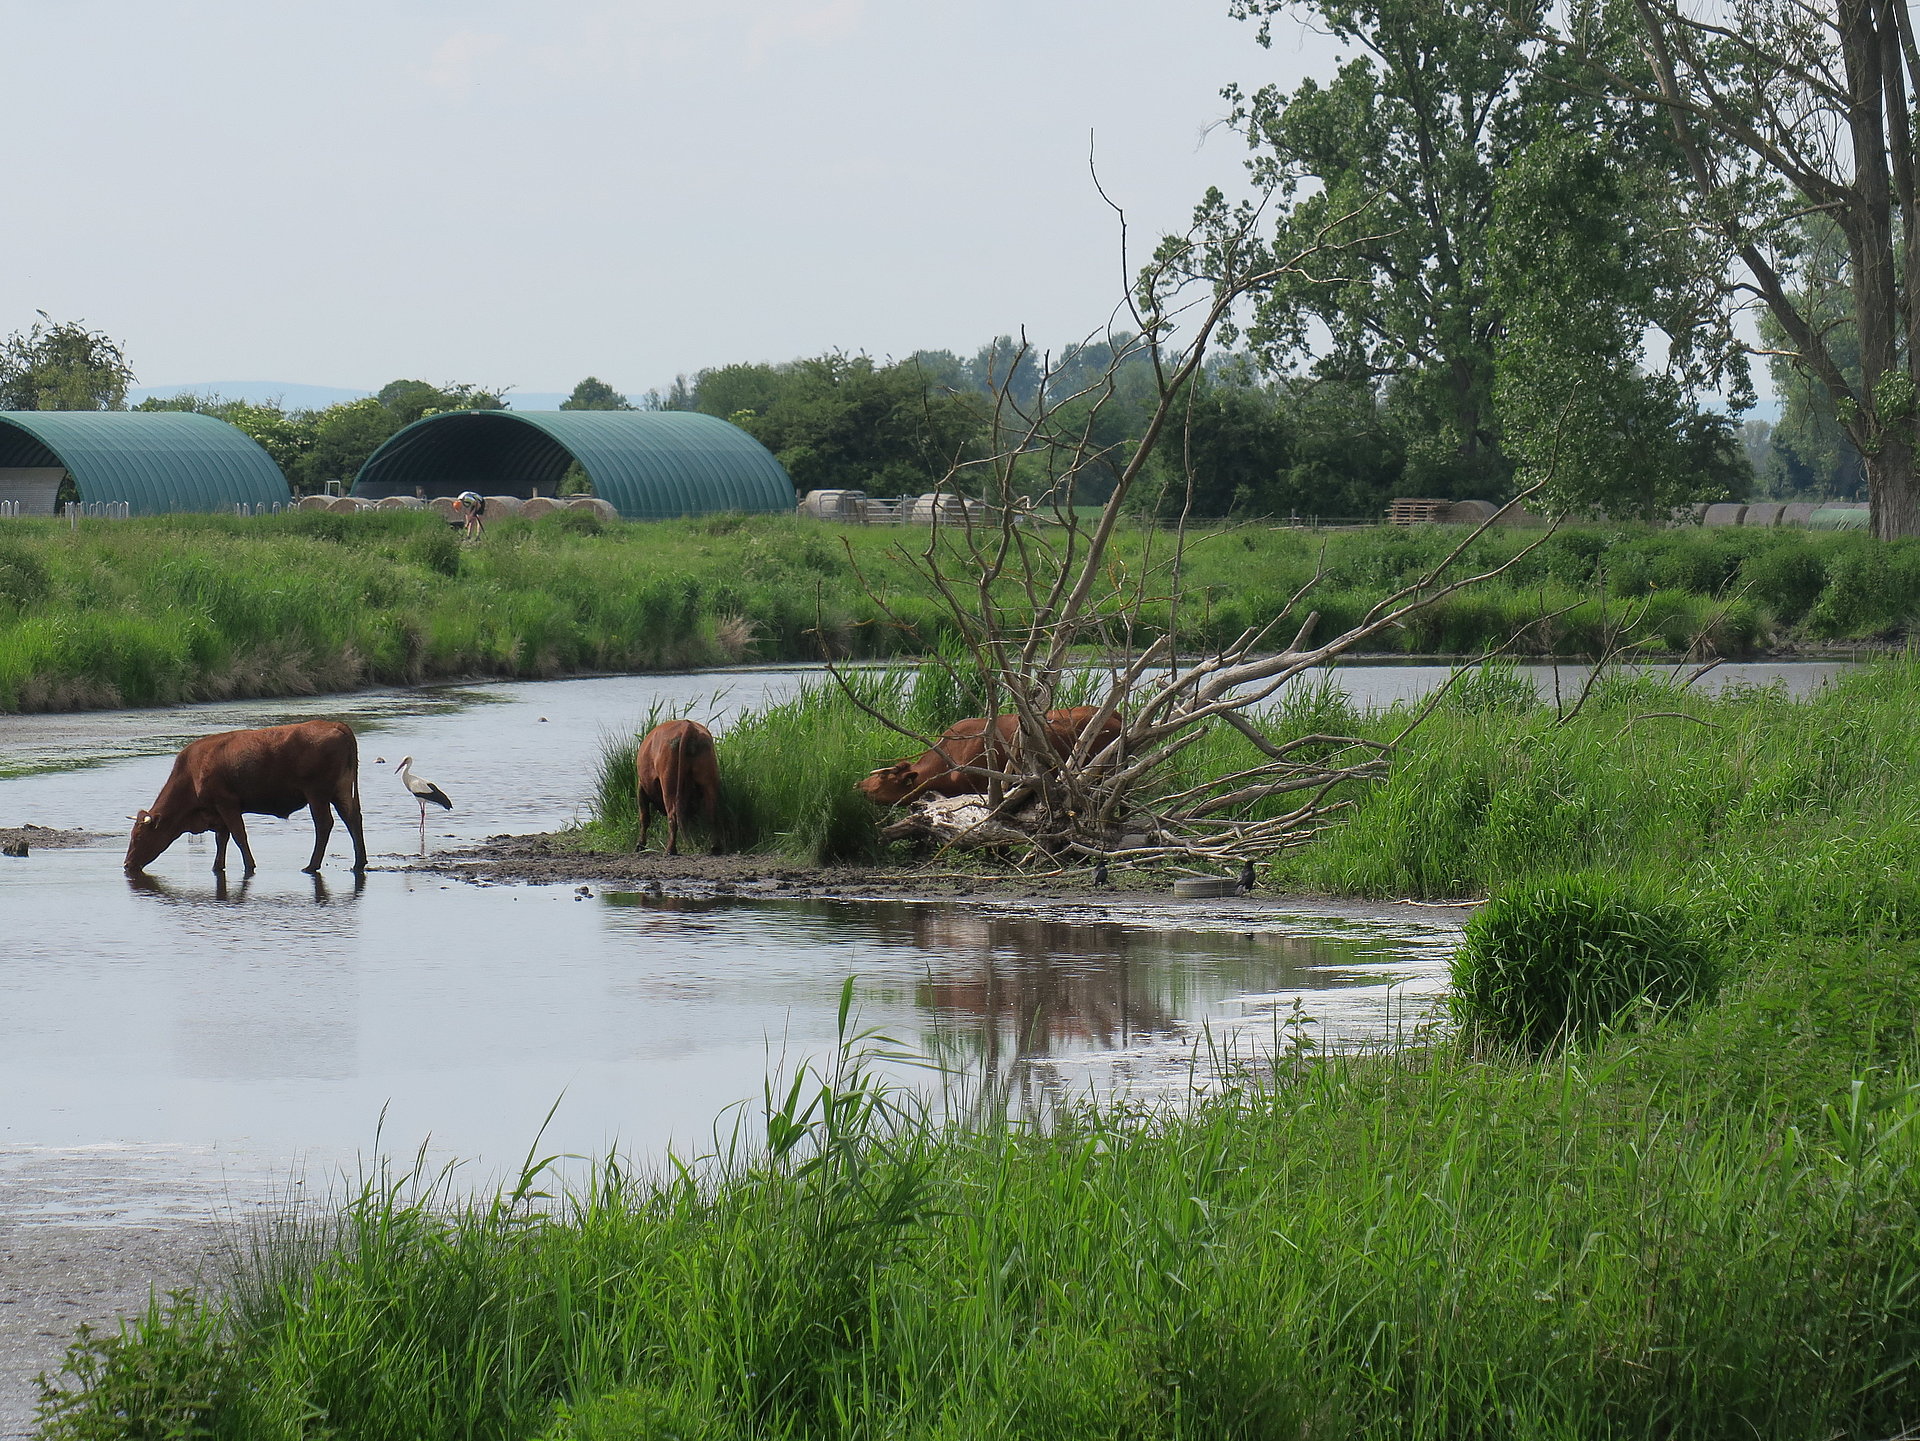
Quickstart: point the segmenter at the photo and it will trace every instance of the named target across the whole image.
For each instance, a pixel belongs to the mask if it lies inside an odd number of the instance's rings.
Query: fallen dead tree
[[[1551,533],[1551,526],[1501,564],[1476,571],[1464,563],[1477,537],[1542,488],[1534,484],[1462,538],[1443,559],[1335,636],[1317,641],[1316,574],[1271,616],[1204,654],[1184,653],[1178,639],[1185,610],[1181,561],[1195,538],[1183,518],[1171,531],[1142,530],[1138,554],[1122,564],[1113,542],[1154,455],[1179,443],[1190,503],[1192,484],[1184,418],[1209,347],[1243,298],[1295,275],[1326,276],[1340,254],[1326,239],[1283,259],[1267,254],[1256,238],[1256,211],[1218,201],[1203,207],[1187,237],[1161,245],[1127,301],[1135,330],[1111,343],[1111,359],[1098,382],[1062,396],[1053,385],[1060,368],[1041,362],[1044,379],[1032,404],[1018,405],[1004,385],[993,398],[991,455],[954,464],[947,488],[985,498],[987,506],[937,517],[927,545],[904,555],[939,601],[958,649],[921,644],[950,675],[954,692],[983,699],[989,715],[1017,716],[1019,743],[971,765],[845,685],[849,698],[894,730],[979,779],[980,795],[920,799],[883,834],[1064,865],[1178,863],[1211,867],[1258,862],[1309,839],[1350,803],[1342,788],[1384,775],[1396,743],[1333,734],[1275,735],[1263,711],[1285,687],[1459,591],[1499,576]],[[1119,449],[1096,439],[1122,367],[1145,362],[1154,378],[1155,402],[1140,441]],[[1222,726],[1238,733],[1252,759],[1227,773],[1195,778],[1178,763],[1194,745]],[[1065,755],[1048,738],[1047,714],[1069,705],[1093,706],[1097,714]],[[1085,518],[1073,500],[1097,471],[1115,476],[1098,514]],[[867,591],[904,629],[918,634],[871,584]],[[1037,494],[1031,483],[1038,456],[1048,481]]]

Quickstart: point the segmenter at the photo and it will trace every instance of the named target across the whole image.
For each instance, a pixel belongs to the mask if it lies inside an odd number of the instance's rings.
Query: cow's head
[[[167,849],[181,834],[184,828],[180,823],[164,821],[152,812],[142,809],[135,818],[123,867],[129,875],[138,873]]]
[[[920,790],[924,784],[924,778],[919,775],[913,762],[901,760],[874,770],[857,784],[857,789],[877,806],[894,806],[903,804]]]

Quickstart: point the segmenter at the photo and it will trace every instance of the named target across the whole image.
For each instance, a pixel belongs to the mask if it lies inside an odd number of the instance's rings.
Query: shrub
[[[1467,1030],[1506,1044],[1536,1051],[1616,1025],[1642,1005],[1664,1013],[1712,995],[1716,971],[1706,945],[1684,913],[1672,905],[1647,901],[1622,884],[1602,877],[1572,875],[1518,887],[1488,903],[1469,924],[1453,965],[1454,1016]]]

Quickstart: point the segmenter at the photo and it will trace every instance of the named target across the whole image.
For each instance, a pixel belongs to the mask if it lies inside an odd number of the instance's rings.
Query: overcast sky
[[[1331,52],[1323,39],[1288,26],[1266,52],[1220,0],[671,0],[379,0],[0,0],[7,26],[12,210],[0,278],[0,331],[27,324],[35,309],[91,322],[123,340],[144,385],[255,378],[364,388],[400,376],[561,391],[589,372],[635,393],[708,365],[848,349],[887,357],[930,346],[968,349],[1019,326],[1051,345],[1102,325],[1121,290],[1115,223],[1087,178],[1090,134],[1104,182],[1145,238],[1180,225],[1206,184],[1238,185],[1244,146],[1223,128],[1219,88],[1326,72]]]

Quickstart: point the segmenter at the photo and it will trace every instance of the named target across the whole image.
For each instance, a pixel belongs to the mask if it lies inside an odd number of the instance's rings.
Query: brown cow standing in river
[[[192,742],[179,753],[154,805],[137,815],[124,862],[127,873],[138,874],[184,833],[214,832],[217,840],[213,871],[224,874],[229,835],[237,844],[249,877],[257,870],[242,816],[245,812],[287,818],[302,807],[311,811],[316,843],[305,872],[318,872],[337,811],[353,839],[356,873],[367,868],[357,781],[358,753],[355,732],[337,720],[309,722],[211,735]]]
[[[989,777],[981,771],[1004,772],[1007,759],[1020,745],[1018,715],[1002,714],[993,719],[992,755],[988,753],[987,720],[983,717],[964,719],[947,728],[934,747],[912,761],[904,759],[876,769],[858,783],[858,789],[878,806],[903,805],[926,794],[953,796],[986,792]],[[1045,712],[1046,732],[1057,759],[1068,757],[1097,713],[1098,707],[1082,706]],[[1110,714],[1089,746],[1088,756],[1096,755],[1121,734],[1122,724],[1118,714]]]
[[[640,742],[636,755],[637,802],[640,822],[636,850],[645,849],[654,808],[664,812],[668,825],[667,855],[677,855],[678,830],[683,820],[697,812],[712,830],[719,791],[719,775],[712,736],[707,728],[691,720],[668,720],[655,726]]]

